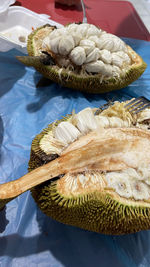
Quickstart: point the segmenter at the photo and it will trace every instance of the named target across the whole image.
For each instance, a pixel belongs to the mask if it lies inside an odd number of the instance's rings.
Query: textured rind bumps
[[[137,205],[138,204],[132,205],[133,204],[128,205],[113,198],[112,194],[107,192],[92,191],[91,193],[77,196],[71,198],[61,194],[58,189],[57,184],[57,179],[54,179],[54,181],[47,182],[42,184],[31,190],[32,195],[39,207],[45,214],[62,223],[82,228],[86,230],[107,234],[119,235],[137,232],[141,230],[145,230],[150,229],[150,208],[145,206]],[[57,155],[46,155],[41,149],[39,144],[42,137],[52,129],[52,123],[38,135],[35,138],[32,143],[31,150],[31,155],[29,163],[29,171],[30,171],[54,159]],[[61,121],[55,122],[58,124],[63,120],[59,120]]]
[[[41,63],[38,59],[34,60],[30,60],[24,58],[23,60],[20,59],[21,62],[29,66],[32,66],[45,77],[57,83],[59,83],[63,86],[77,90],[90,93],[103,93],[108,92],[113,90],[117,90],[123,88],[127,86],[131,83],[139,78],[145,70],[147,65],[146,64],[140,56],[136,54],[138,61],[139,64],[135,64],[127,71],[125,75],[120,78],[122,79],[114,78],[104,79],[100,82],[100,77],[98,74],[94,75],[90,75],[86,76],[74,74],[72,71],[71,75],[68,75],[68,73],[64,68],[61,72],[61,79],[60,77],[59,68],[57,68],[53,66],[47,66]],[[34,39],[39,32],[44,27],[40,27],[29,35],[27,47],[28,52],[29,56],[35,56]]]
[[[124,204],[120,203],[113,199],[111,197],[109,194],[103,194],[99,192],[94,192],[90,194],[76,198],[69,199],[64,197],[60,195],[57,189],[57,182],[52,182],[50,185],[40,186],[32,191],[32,195],[42,211],[47,215],[60,222],[82,228],[86,230],[107,234],[119,235],[124,234],[133,233],[141,230],[145,230],[150,228],[150,221],[149,217],[150,213],[150,209],[146,208],[129,206],[125,206]]]

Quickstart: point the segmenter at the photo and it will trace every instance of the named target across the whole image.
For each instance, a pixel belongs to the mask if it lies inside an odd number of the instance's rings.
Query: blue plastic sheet
[[[29,266],[56,267],[95,267],[99,266],[106,267],[112,266],[123,267],[146,267],[150,266],[150,231],[143,231],[135,234],[120,236],[108,236],[101,234],[90,232],[74,227],[61,224],[43,214],[39,209],[32,198],[30,192],[26,192],[8,204],[4,210],[0,212],[0,266],[5,267],[14,267],[18,266],[25,267]],[[129,39],[124,40],[135,49],[143,58],[147,62],[148,66],[145,72],[139,79],[129,86],[121,90],[101,95],[95,95],[85,94],[67,89],[53,83],[47,87],[36,88],[37,83],[42,76],[32,68],[24,67],[14,56],[22,54],[16,50],[12,50],[6,53],[0,53],[0,183],[11,181],[24,175],[27,171],[31,143],[33,138],[45,127],[50,123],[69,113],[74,109],[77,112],[86,107],[97,107],[109,100],[125,100],[142,95],[150,99],[150,60],[149,56],[150,46],[150,42]]]

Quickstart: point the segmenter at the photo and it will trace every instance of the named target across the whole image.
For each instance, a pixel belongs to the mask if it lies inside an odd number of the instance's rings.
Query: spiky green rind
[[[29,166],[28,171],[30,171],[51,161],[58,157],[58,155],[56,154],[52,154],[48,155],[41,149],[40,144],[40,140],[47,134],[51,131],[53,127],[58,125],[60,122],[65,121],[69,119],[71,115],[66,115],[68,116],[61,118],[63,119],[58,120],[54,123],[49,124],[47,128],[43,129],[43,130],[40,134],[36,135],[36,136],[32,142],[30,155]]]
[[[139,206],[129,206],[123,203],[119,202],[112,198],[110,194],[108,193],[97,192],[97,191],[87,194],[69,198],[60,194],[57,188],[57,181],[52,182],[43,184],[32,190],[32,194],[35,200],[40,208],[45,214],[62,223],[82,228],[86,230],[107,234],[119,235],[133,233],[142,230],[146,230],[150,228],[150,208]]]
[[[60,193],[57,186],[57,180],[44,183],[32,189],[32,195],[40,209],[47,215],[60,222],[92,231],[107,234],[119,235],[137,232],[137,231],[150,229],[150,209],[148,206],[135,203],[135,205],[119,201],[113,198],[112,194],[107,192],[93,191],[90,193],[86,193],[82,195],[68,197]],[[40,145],[40,141],[43,137],[47,133],[52,130],[52,123],[47,128],[42,131],[39,135],[37,135],[33,141],[31,148],[31,155],[29,163],[29,172],[36,168],[52,160],[53,160],[52,155],[46,155],[44,151],[41,150]],[[69,119],[66,117],[61,120],[56,122],[56,126],[63,120]],[[57,157],[56,153],[53,157]]]
[[[84,92],[97,94],[98,93],[103,93],[123,88],[127,86],[140,77],[145,70],[147,65],[141,58],[141,64],[133,67],[128,70],[125,75],[119,78],[111,78],[106,80],[100,81],[101,79],[99,75],[90,75],[86,76],[78,75],[74,74],[73,72],[68,74],[68,72],[63,69],[62,68],[61,74],[57,71],[59,71],[58,67],[54,66],[47,66],[41,63],[39,58],[27,56],[18,56],[17,58],[24,64],[28,66],[32,66],[33,67],[45,77],[53,81],[62,85],[63,86]]]
[[[28,66],[32,66],[45,77],[53,81],[62,85],[63,86],[84,92],[91,93],[103,93],[123,88],[127,86],[139,78],[145,70],[147,65],[146,64],[140,56],[138,56],[140,61],[140,64],[132,66],[125,74],[118,78],[116,76],[115,78],[103,79],[101,82],[101,77],[99,74],[93,75],[82,75],[76,74],[73,72],[68,73],[64,68],[62,69],[61,74],[59,72],[60,68],[56,66],[47,66],[41,63],[40,60],[32,58],[33,59],[26,57],[17,57],[21,62]],[[40,27],[32,33],[30,34],[28,39],[27,48],[29,56],[35,56],[34,39],[38,31],[42,29],[42,27]]]
[[[45,129],[39,134],[38,134],[32,142],[32,144],[31,148],[29,164],[28,171],[30,171],[49,162],[54,159],[58,157],[58,155],[57,154],[47,155],[40,147],[40,141],[44,135],[48,133],[51,129],[52,125],[50,125]]]
[[[53,26],[46,24],[46,25],[39,27],[33,31],[32,31],[28,37],[27,44],[27,49],[29,56],[34,56],[35,54],[35,49],[33,44],[33,40],[37,33],[42,29],[48,27],[53,27]]]

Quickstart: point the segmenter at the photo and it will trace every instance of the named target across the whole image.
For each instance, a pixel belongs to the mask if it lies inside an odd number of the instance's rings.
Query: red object
[[[80,0],[55,0],[55,2],[62,4],[64,4],[70,6],[75,5],[80,3]]]
[[[107,31],[121,37],[127,37],[144,40],[150,41],[150,34],[148,31],[131,3],[126,1],[112,1],[90,0],[84,0],[88,22],[94,24]],[[44,13],[50,15],[52,20],[54,20],[65,25],[70,22],[77,22],[82,21],[83,15],[81,5],[79,4],[76,6],[69,7],[57,3],[53,0],[20,0],[15,3],[38,13],[42,14]]]

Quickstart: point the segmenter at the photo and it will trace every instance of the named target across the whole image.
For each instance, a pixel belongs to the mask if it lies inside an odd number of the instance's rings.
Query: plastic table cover
[[[57,222],[43,214],[36,205],[29,191],[7,204],[6,208],[0,212],[0,266],[14,267],[18,266],[25,267],[29,266],[56,267],[93,267],[98,266],[107,267],[111,266],[124,267],[146,267],[150,266],[150,231],[143,231],[133,234],[121,236],[109,236],[87,231]],[[0,182],[3,183],[18,178],[27,172],[28,162],[30,154],[30,148],[32,140],[40,131],[50,123],[69,113],[74,109],[77,112],[86,107],[98,107],[110,100],[117,100],[121,101],[142,95],[150,99],[150,60],[149,56],[150,46],[150,42],[131,39],[124,40],[135,49],[143,58],[147,62],[148,67],[144,74],[136,81],[129,86],[121,90],[100,95],[85,94],[68,89],[52,83],[48,86],[36,88],[37,83],[42,76],[32,68],[26,67],[16,60],[15,56],[22,54],[15,49],[5,53],[0,53],[0,178]]]

